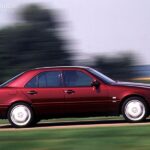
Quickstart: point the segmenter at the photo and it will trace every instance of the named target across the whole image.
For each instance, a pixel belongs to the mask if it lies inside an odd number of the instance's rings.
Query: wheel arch
[[[122,114],[122,112],[121,112],[123,104],[128,98],[133,97],[138,97],[142,98],[147,105],[149,111],[150,106],[148,102],[144,96],[139,94],[131,94],[129,95],[125,95],[127,96],[123,97],[119,105],[119,114]]]

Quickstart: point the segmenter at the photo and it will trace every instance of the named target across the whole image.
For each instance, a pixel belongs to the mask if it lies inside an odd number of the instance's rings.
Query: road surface
[[[8,124],[1,124],[0,127],[0,131],[15,131],[32,130],[39,130],[43,129],[41,130],[48,129],[61,129],[78,128],[85,128],[102,127],[112,127],[129,126],[137,126],[146,125],[150,125],[150,119],[149,119],[144,122],[140,123],[127,123],[126,121],[122,120],[115,120],[99,121],[94,121],[96,120],[92,121],[91,120],[89,121],[73,121],[57,122],[53,123],[47,122],[37,124],[35,127],[25,128],[14,128],[12,127]]]

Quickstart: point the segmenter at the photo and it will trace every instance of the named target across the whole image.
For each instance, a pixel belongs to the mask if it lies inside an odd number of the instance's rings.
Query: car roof
[[[62,69],[69,68],[77,68],[86,69],[90,67],[84,66],[52,66],[50,67],[41,67],[30,69],[33,70],[37,70],[50,69],[55,69],[64,68]]]

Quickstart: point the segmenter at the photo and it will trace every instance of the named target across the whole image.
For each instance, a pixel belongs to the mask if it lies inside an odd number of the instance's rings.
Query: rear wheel
[[[23,103],[17,103],[13,105],[12,105],[9,110],[8,113],[8,119],[12,126],[17,127],[27,127],[31,125],[33,121],[33,111],[31,107],[27,104]]]
[[[122,107],[122,113],[125,119],[130,122],[139,122],[145,120],[147,116],[147,105],[143,99],[139,97],[131,97],[127,99],[124,103]]]

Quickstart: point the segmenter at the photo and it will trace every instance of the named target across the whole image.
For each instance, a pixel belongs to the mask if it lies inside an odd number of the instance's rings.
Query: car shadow
[[[120,124],[120,125],[128,122],[124,120],[87,120],[85,121],[67,121],[51,122],[41,122],[37,124],[38,125],[31,127],[34,128],[49,127],[58,127],[69,126],[82,125],[80,126],[85,125],[97,125],[95,124],[100,125],[111,125]],[[2,125],[1,124],[0,129],[6,128],[4,129],[11,128],[13,127],[11,125]],[[148,119],[143,122],[141,123],[150,123],[150,119]]]

